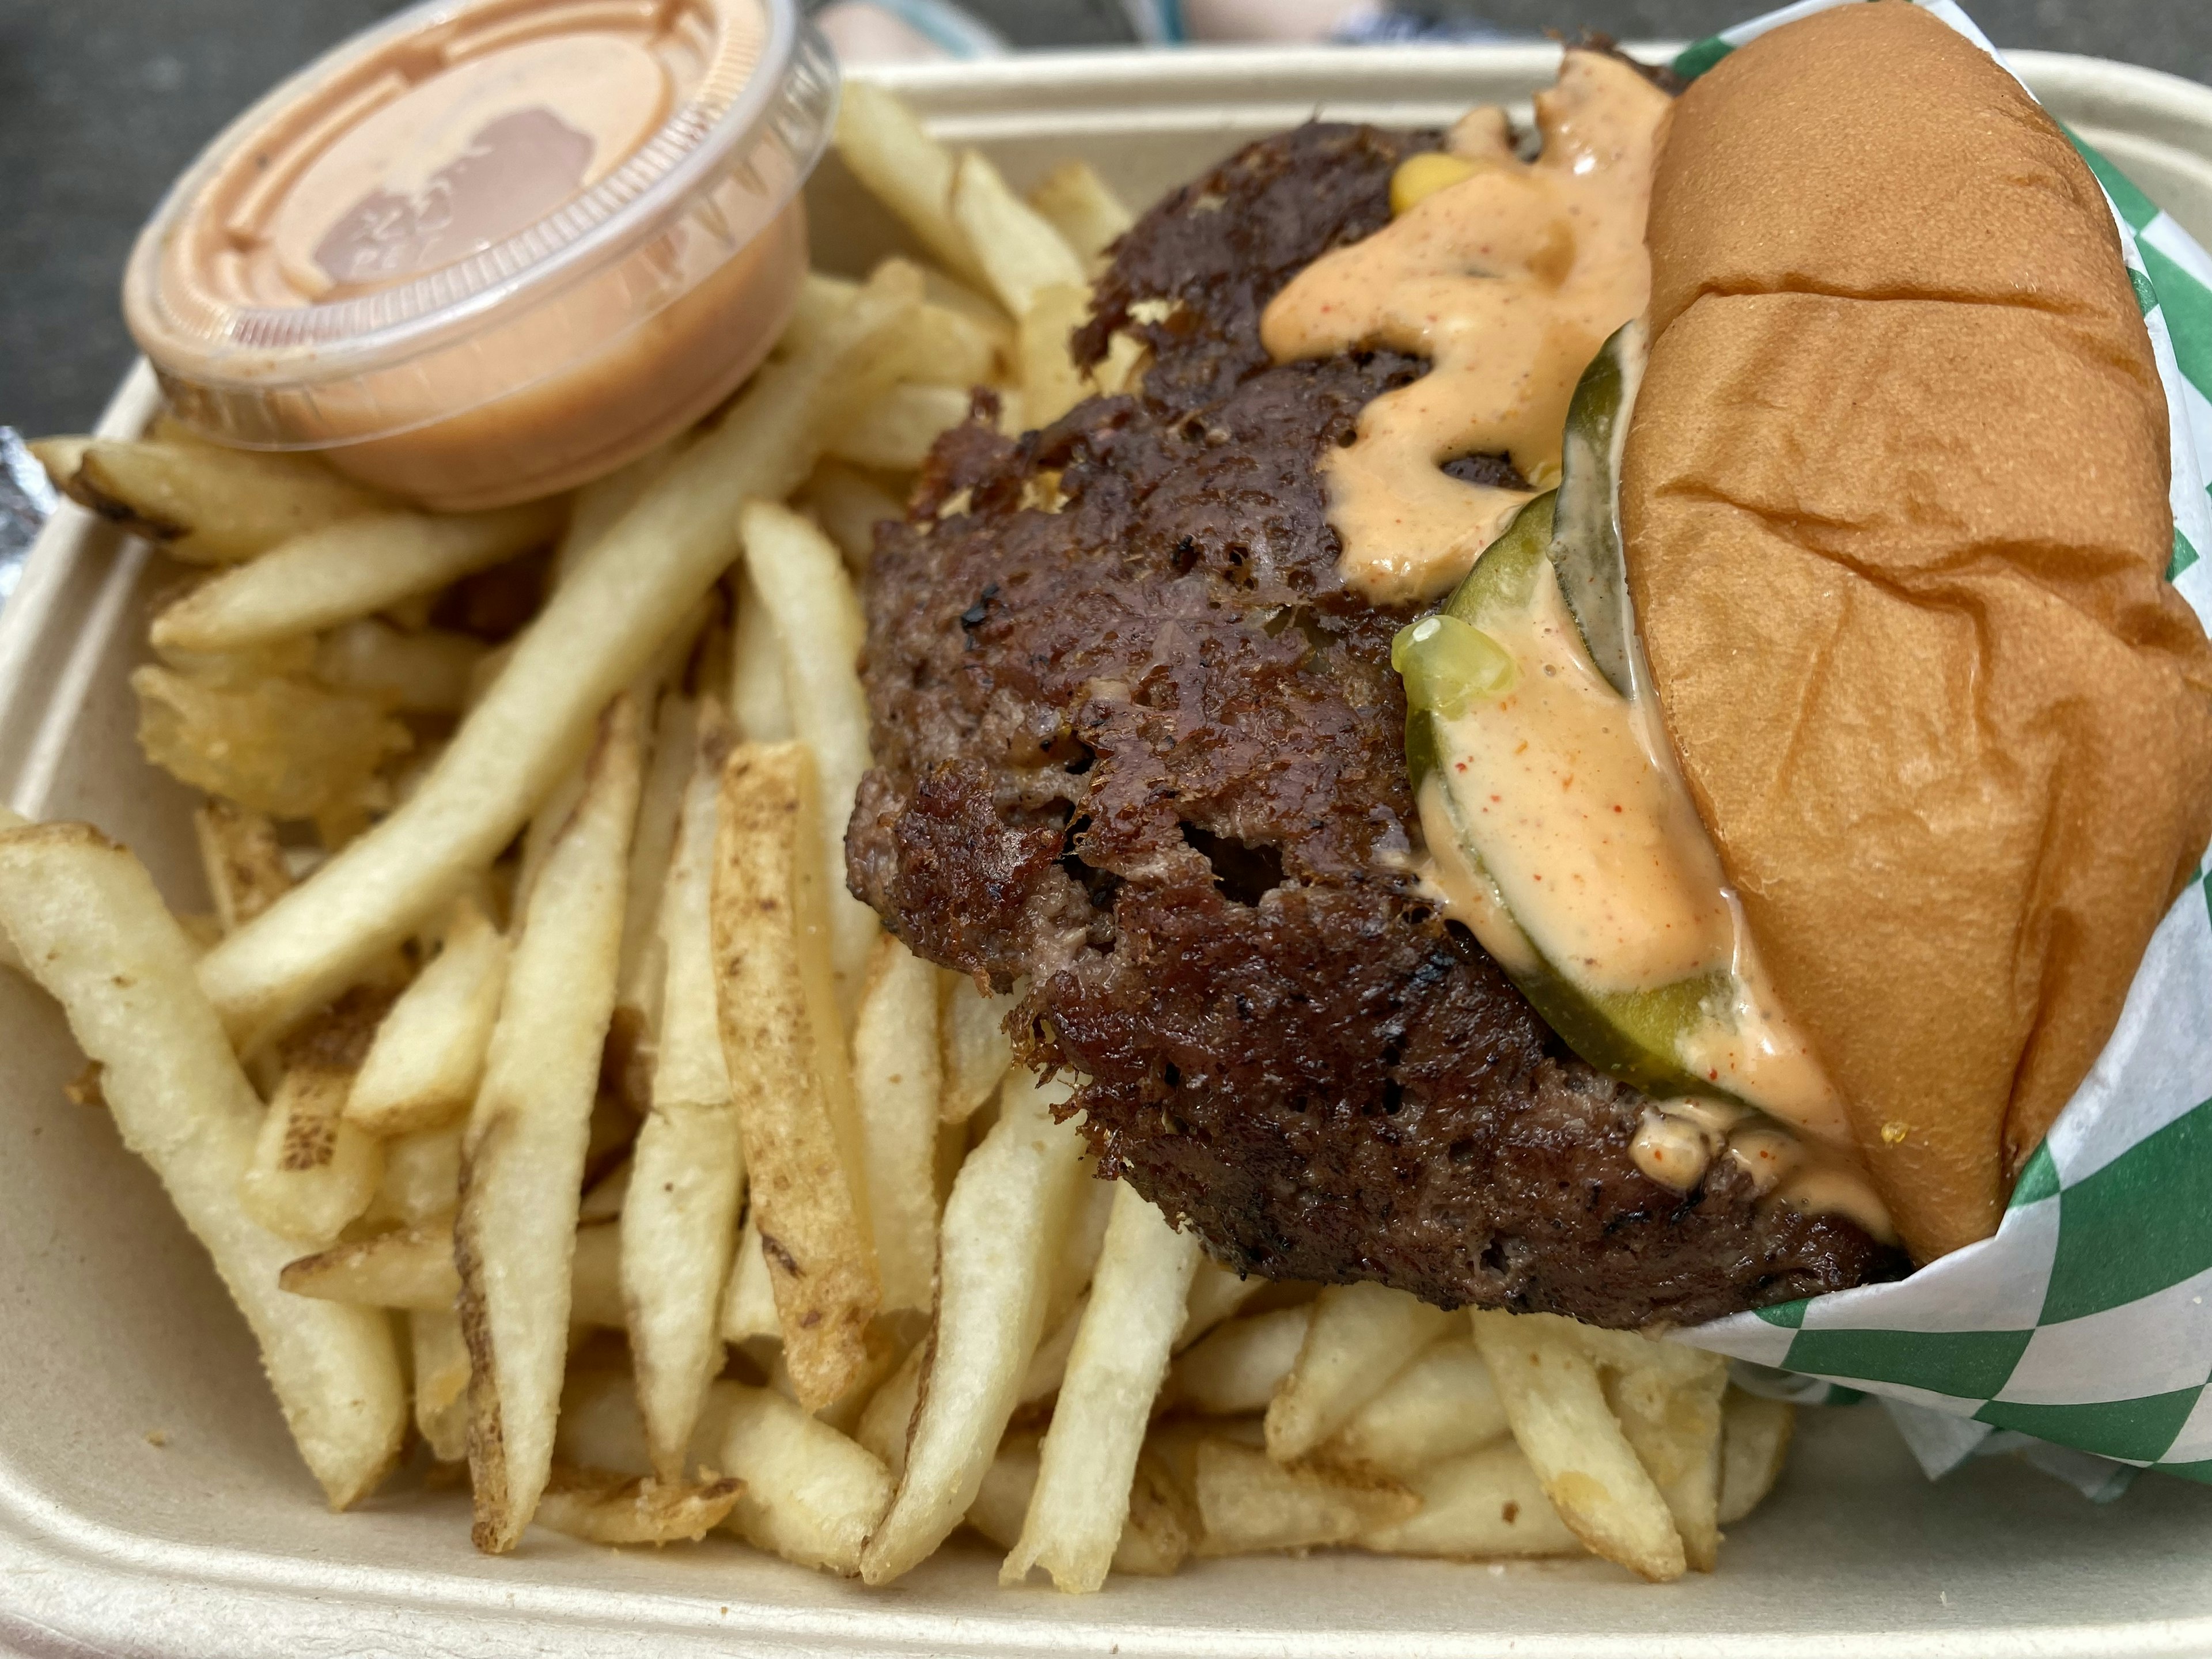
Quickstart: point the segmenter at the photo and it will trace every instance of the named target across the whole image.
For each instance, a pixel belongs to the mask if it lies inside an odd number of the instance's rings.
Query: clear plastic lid
[[[125,316],[181,417],[214,439],[246,447],[320,450],[345,471],[439,506],[473,506],[549,493],[620,464],[708,410],[759,362],[793,304],[807,258],[799,191],[827,143],[836,98],[835,62],[790,0],[433,0],[344,45],[275,90],[228,128],[175,185],[137,241],[125,279]]]

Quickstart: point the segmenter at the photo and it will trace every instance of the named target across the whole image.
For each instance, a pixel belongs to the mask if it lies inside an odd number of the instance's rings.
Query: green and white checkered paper
[[[2101,1496],[2124,1484],[2124,1468],[2148,1467],[2212,1484],[2212,880],[2203,871],[2154,934],[2112,1041],[2021,1176],[1997,1234],[1892,1284],[1832,1293],[1714,1322],[1682,1334],[1682,1340],[1747,1361],[1882,1397],[1931,1474],[1978,1450],[2032,1445],[2047,1467]],[[2169,577],[2202,618],[2211,621],[2212,529],[2212,259],[2107,161],[2080,146],[2111,201],[2170,406],[2174,550]],[[1688,48],[1675,66],[1693,76],[1746,41],[1795,19],[1855,0],[1805,0]],[[1929,10],[1996,56],[1989,41],[1951,0],[1921,0]]]

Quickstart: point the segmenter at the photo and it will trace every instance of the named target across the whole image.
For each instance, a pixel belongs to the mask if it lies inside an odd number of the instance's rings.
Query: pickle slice
[[[1528,502],[1486,550],[1442,609],[1442,616],[1486,641],[1484,624],[1522,613],[1533,601],[1540,563],[1549,558],[1593,664],[1625,698],[1635,695],[1633,626],[1617,510],[1619,464],[1644,356],[1643,326],[1632,322],[1610,337],[1583,376],[1570,407],[1560,487]],[[1680,1058],[1683,1039],[1729,1006],[1735,976],[1724,969],[1632,994],[1598,992],[1579,986],[1545,957],[1517,919],[1510,921],[1518,949],[1492,949],[1504,970],[1562,1040],[1590,1064],[1654,1097],[1728,1094],[1711,1079],[1692,1073]],[[1498,916],[1512,918],[1453,794],[1447,768],[1452,748],[1451,724],[1479,695],[1502,695],[1511,678],[1474,671],[1481,650],[1432,616],[1401,630],[1392,653],[1407,693],[1407,756],[1417,797],[1431,775],[1443,773],[1441,794],[1461,856],[1492,896]]]

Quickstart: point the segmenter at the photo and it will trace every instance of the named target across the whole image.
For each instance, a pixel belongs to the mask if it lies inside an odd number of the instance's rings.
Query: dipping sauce
[[[125,315],[179,416],[215,440],[246,447],[319,451],[342,471],[442,510],[483,507],[555,493],[622,465],[711,410],[763,358],[794,304],[808,258],[799,187],[826,143],[836,88],[835,64],[786,0],[442,0],[411,10],[315,64],[240,117],[179,181],[141,237],[125,278]]]
[[[1503,112],[1480,109],[1454,126],[1449,153],[1473,169],[1467,178],[1421,197],[1383,230],[1313,262],[1274,298],[1262,319],[1262,343],[1279,362],[1377,344],[1431,359],[1422,378],[1364,406],[1350,447],[1330,451],[1322,460],[1346,583],[1378,605],[1435,599],[1458,581],[1530,493],[1467,483],[1441,471],[1442,463],[1466,455],[1505,455],[1537,490],[1558,482],[1565,417],[1578,378],[1607,337],[1646,308],[1650,269],[1644,238],[1654,164],[1672,100],[1629,65],[1599,53],[1568,51],[1556,86],[1534,100],[1543,149],[1533,163],[1516,159]]]

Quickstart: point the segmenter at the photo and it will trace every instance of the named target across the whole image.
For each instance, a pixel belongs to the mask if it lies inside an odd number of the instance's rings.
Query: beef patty
[[[1258,340],[1262,307],[1300,266],[1386,222],[1390,171],[1435,136],[1313,124],[1255,144],[1158,204],[1119,243],[1077,350],[1095,362],[1116,330],[1134,331],[1153,354],[1139,395],[1095,398],[1016,442],[981,417],[939,439],[904,520],[878,526],[866,653],[875,755],[847,836],[849,883],[920,955],[1024,994],[1008,1024],[1025,1060],[1071,1069],[1102,1173],[1121,1176],[1241,1272],[1335,1282],[1374,1279],[1437,1303],[1553,1311],[1614,1327],[1693,1321],[1897,1273],[1905,1263],[1846,1220],[1759,1204],[1750,1181],[1724,1158],[1686,1195],[1644,1177],[1629,1154],[1644,1101],[1569,1053],[1463,928],[1439,919],[1410,874],[1419,833],[1401,753],[1404,704],[1388,648],[1409,613],[1375,611],[1341,584],[1315,461],[1371,398],[1424,372],[1424,360],[1380,351],[1274,366]],[[1453,462],[1462,476],[1517,482],[1499,457]]]

